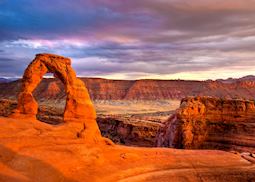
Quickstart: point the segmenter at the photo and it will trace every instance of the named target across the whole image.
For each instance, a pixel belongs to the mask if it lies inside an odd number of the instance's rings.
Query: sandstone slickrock
[[[9,182],[19,181],[22,182],[43,182],[47,181],[62,182],[82,182],[86,181],[93,182],[113,182],[118,181],[127,182],[153,182],[164,181],[181,182],[185,181],[194,182],[198,181],[209,182],[224,182],[229,181],[234,182],[247,181],[254,182],[255,176],[255,165],[247,160],[238,155],[228,152],[213,150],[214,151],[202,150],[184,150],[156,148],[130,147],[114,145],[115,146],[95,144],[88,144],[83,138],[78,138],[74,135],[73,130],[68,124],[55,126],[40,122],[28,119],[24,120],[0,117],[0,181]]]
[[[217,149],[255,152],[255,106],[254,101],[234,99],[224,99],[209,97],[187,97],[189,98],[182,99],[180,107],[175,114],[170,117],[164,128],[159,131],[157,138],[157,146],[161,146],[179,148],[192,149],[196,148]]]
[[[111,139],[114,143],[119,144],[131,146],[154,147],[157,133],[159,129],[163,127],[162,121],[163,123],[171,112],[161,112],[159,113],[125,114],[107,115],[103,114],[98,115],[96,120],[99,126],[99,128],[103,136]],[[55,104],[40,104],[37,115],[37,119],[43,122],[54,125],[61,125],[63,122],[63,113],[62,108],[58,108]],[[0,99],[0,116],[8,116],[13,112],[11,111],[17,107],[17,102],[14,100]]]
[[[51,66],[45,63],[35,59],[28,68],[24,74],[28,73],[28,77],[25,76],[22,89],[19,99],[18,110],[21,115],[17,114],[15,118],[0,117],[0,181],[10,182],[17,181],[30,181],[43,182],[48,181],[61,182],[65,181],[72,182],[79,182],[88,181],[92,182],[133,181],[146,181],[150,182],[161,181],[169,181],[169,179],[174,182],[188,181],[221,182],[230,181],[234,182],[245,181],[249,181],[253,182],[255,178],[255,165],[247,160],[238,155],[229,152],[201,150],[194,151],[190,150],[184,150],[152,148],[140,148],[111,145],[105,145],[106,140],[102,143],[88,142],[88,137],[101,137],[99,132],[97,136],[86,123],[92,122],[93,126],[97,126],[95,120],[93,120],[94,115],[88,116],[84,114],[78,122],[67,122],[61,125],[50,125],[36,120],[32,117],[21,117],[22,114],[33,116],[38,112],[33,108],[38,106],[33,96],[32,92],[41,79],[37,74],[41,75],[48,70],[55,73],[64,83],[66,88],[66,82],[71,81],[69,92],[75,91],[75,93],[69,93],[67,88],[67,99],[69,98],[68,94],[71,94],[71,99],[76,101],[76,94],[83,96],[79,87],[85,87],[75,78],[61,77],[62,75],[57,70],[62,70],[57,63],[53,64],[59,69],[53,71]],[[37,56],[45,58],[52,63],[60,58],[55,55],[46,54]],[[75,118],[77,113],[85,111],[78,110],[84,107],[72,102],[70,103],[80,107],[70,116]],[[85,140],[77,135],[85,133]],[[37,73],[35,78],[31,78],[32,72]],[[66,109],[73,109],[73,106],[69,107],[67,105]],[[4,101],[5,105],[13,105]],[[79,88],[71,88],[74,85]],[[35,62],[36,68],[32,66]],[[32,109],[30,112],[28,108]]]
[[[96,114],[95,110],[91,101],[87,90],[84,84],[80,79],[76,77],[75,71],[71,68],[71,59],[60,56],[51,54],[37,54],[35,58],[29,65],[25,71],[23,76],[21,89],[20,93],[18,97],[18,105],[12,116],[18,118],[26,117],[30,118],[35,119],[38,112],[38,105],[36,101],[33,96],[33,92],[38,85],[41,81],[43,77],[46,73],[53,73],[55,77],[59,79],[63,84],[65,89],[66,97],[66,103],[63,118],[64,121],[67,122],[73,121],[81,124],[83,129],[77,133],[78,137],[84,137],[88,140],[92,139],[101,138],[101,134],[95,119],[96,119]],[[57,87],[54,85],[50,87]]]

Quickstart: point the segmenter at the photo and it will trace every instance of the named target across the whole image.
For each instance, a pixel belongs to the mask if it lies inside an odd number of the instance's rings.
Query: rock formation
[[[159,129],[160,128],[161,128],[163,124],[155,122],[147,121],[135,121],[135,118],[129,118],[125,120],[125,116],[111,116],[107,117],[98,117],[97,120],[100,130],[101,131],[103,136],[109,138],[115,143],[124,145],[146,147],[154,147],[155,142],[157,133]]]
[[[51,54],[37,54],[35,58],[29,65],[25,71],[23,76],[21,89],[20,93],[18,97],[18,104],[17,108],[14,112],[13,117],[22,117],[35,118],[38,111],[38,105],[36,101],[33,96],[33,92],[38,85],[41,81],[44,74],[49,73],[53,73],[56,78],[60,79],[64,86],[66,95],[66,102],[63,119],[66,123],[71,121],[81,123],[86,134],[86,137],[90,137],[94,138],[101,137],[100,131],[96,122],[96,113],[91,101],[87,90],[84,84],[81,80],[77,78],[75,72],[71,66],[71,59],[60,56]]]
[[[0,117],[0,181],[10,182],[17,181],[34,181],[38,182],[53,181],[63,181],[78,182],[88,181],[92,182],[133,181],[169,181],[170,178],[172,182],[189,181],[204,181],[208,182],[217,181],[254,181],[255,177],[254,159],[254,154],[237,154],[221,151],[198,150],[194,151],[190,150],[165,149],[161,148],[141,148],[113,145],[102,145],[88,142],[89,136],[96,140],[107,142],[105,139],[101,140],[102,138],[95,121],[95,113],[85,87],[81,81],[75,77],[75,74],[70,66],[70,60],[59,56],[46,54],[39,54],[36,58],[29,66],[25,72],[21,91],[18,102],[18,107],[14,118]],[[64,118],[67,123],[55,126],[34,120],[38,107],[32,93],[46,72],[53,72],[64,84],[67,95],[67,103]],[[202,120],[205,112],[207,113],[206,107],[213,108],[218,108],[218,100],[207,102],[202,99],[194,99],[194,103],[199,102],[198,106],[194,108],[195,112],[201,115]],[[245,106],[239,103],[235,105],[234,113],[243,114],[241,118],[245,115],[249,119],[253,112],[249,112],[255,109],[251,102],[245,102]],[[1,106],[11,109],[16,104],[3,99]],[[246,122],[238,116],[234,115],[236,122]],[[187,111],[192,113],[192,106],[188,104]],[[52,88],[55,95],[56,88],[53,84]],[[189,100],[183,101],[184,107]],[[246,129],[247,133],[251,134],[250,129]],[[219,107],[219,109],[230,107],[226,106]],[[228,114],[232,113],[231,106],[229,110]],[[188,136],[192,136],[192,133],[187,132]],[[85,136],[85,140],[79,136]],[[8,115],[8,111],[3,113]],[[189,113],[184,113],[184,115],[189,115]],[[81,101],[79,98],[86,99]],[[23,118],[20,116],[29,116]],[[220,119],[217,116],[211,116]]]
[[[114,143],[119,144],[133,146],[154,147],[155,143],[156,137],[158,130],[164,126],[161,122],[165,121],[165,115],[162,119],[154,116],[149,116],[152,114],[146,115],[136,115],[134,114],[130,115],[124,114],[126,115],[99,115],[96,120],[99,126],[99,128],[103,136],[111,139]],[[37,115],[37,119],[43,122],[53,125],[61,125],[63,122],[62,114],[63,115],[61,108],[56,107],[56,105],[44,104],[40,104]],[[13,109],[17,107],[17,102],[13,100],[0,99],[0,116],[9,116]]]
[[[246,151],[255,152],[255,129],[254,125],[255,121],[255,106],[254,101],[232,99],[224,99],[209,97],[187,97],[189,98],[182,99],[180,107],[173,116],[172,115],[166,123],[165,127],[159,131],[157,138],[157,146],[191,149],[192,148],[220,149],[229,150]]]
[[[224,182],[228,181],[235,182],[253,182],[255,178],[255,163],[252,162],[255,158],[245,155],[245,156],[228,152],[213,150],[183,150],[159,148],[129,147],[117,145],[113,146],[96,144],[88,145],[87,141],[74,135],[71,128],[67,124],[54,126],[41,122],[36,122],[29,119],[25,120],[2,117],[0,117],[0,181],[3,182],[101,182],[114,182],[118,181],[127,182],[160,182],[166,181],[177,182],[184,181],[195,182],[199,181],[208,182]]]
[[[243,79],[228,81],[195,81],[173,80],[111,80],[95,78],[81,78],[87,87],[92,100],[143,100],[176,99],[181,99],[188,96],[209,96],[225,98],[236,98],[253,99],[255,96],[255,79],[251,79],[249,80]],[[47,98],[54,100],[59,99],[66,99],[62,96],[65,96],[63,84],[56,79],[44,79],[40,85],[35,89],[34,94],[35,98],[39,100]],[[19,92],[21,84],[19,80],[11,83],[0,83],[0,97],[5,98],[12,98]],[[60,92],[56,92],[54,99],[51,93],[52,91],[50,83],[55,82],[60,89]],[[42,92],[46,92],[42,98]]]
[[[17,106],[17,102],[12,100],[2,99],[0,101],[0,116],[4,116],[5,117],[9,116],[12,112]]]
[[[49,54],[37,54],[35,59],[33,60],[25,71],[23,77],[21,91],[18,98],[18,106],[16,112],[22,114],[34,116],[38,113],[38,105],[32,94],[34,90],[40,82],[44,74],[49,73],[54,73],[54,76],[61,80],[65,87],[65,92],[67,96],[66,101],[66,105],[64,115],[64,121],[67,121],[77,119],[95,119],[96,115],[87,90],[84,85],[82,81],[76,77],[75,71],[71,67],[71,60],[67,58],[60,56]]]

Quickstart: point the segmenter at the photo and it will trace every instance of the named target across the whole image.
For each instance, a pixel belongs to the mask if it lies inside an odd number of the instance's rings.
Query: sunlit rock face
[[[112,80],[96,78],[86,78],[80,78],[85,84],[92,100],[155,100],[176,99],[180,100],[185,97],[190,96],[208,96],[224,98],[232,98],[253,99],[255,96],[255,77],[248,80],[244,79],[244,78],[228,80],[204,81],[164,80]],[[43,80],[33,92],[34,96],[38,101],[51,100],[55,101],[58,100],[65,100],[65,91],[64,86],[59,79],[49,78]],[[13,99],[19,92],[21,88],[21,80],[5,83],[0,83],[0,98]]]
[[[95,119],[96,117],[95,110],[90,99],[88,92],[82,81],[76,77],[75,71],[71,68],[71,59],[60,56],[49,54],[37,54],[34,60],[30,64],[25,71],[23,77],[21,91],[18,98],[18,106],[16,112],[22,114],[33,116],[37,114],[38,109],[38,105],[32,94],[34,90],[41,81],[43,76],[47,73],[54,73],[55,77],[59,78],[65,87],[65,92],[67,96],[66,101],[66,105],[64,115],[64,121],[68,121],[76,119]]]
[[[157,138],[157,146],[192,149],[197,148],[218,149],[244,151],[255,151],[255,108],[254,101],[233,99],[233,100],[215,98],[211,97],[192,97],[188,98],[182,99],[180,107],[173,116],[170,117],[164,128],[159,131]]]
[[[76,125],[74,131],[78,138],[86,138],[86,141],[90,141],[94,142],[103,141],[110,143],[111,141],[103,138],[96,122],[96,114],[95,110],[91,101],[87,90],[84,84],[81,80],[77,78],[75,72],[71,66],[71,59],[60,56],[51,54],[37,54],[35,58],[29,65],[25,71],[23,76],[21,89],[20,93],[18,97],[18,104],[11,117],[18,118],[29,118],[35,120],[38,110],[38,105],[32,94],[35,89],[41,81],[43,77],[46,73],[53,73],[56,78],[60,79],[64,86],[66,95],[66,103],[64,112],[63,117],[63,121],[67,123],[74,123],[68,125],[71,126]]]

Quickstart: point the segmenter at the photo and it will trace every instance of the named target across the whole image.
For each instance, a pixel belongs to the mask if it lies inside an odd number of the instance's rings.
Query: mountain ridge
[[[176,80],[156,80],[152,79],[134,80],[113,80],[101,78],[88,78],[82,77],[81,79],[85,84],[93,100],[148,100],[181,99],[187,96],[211,96],[223,98],[233,98],[254,99],[255,95],[255,76],[250,75],[239,79],[215,80],[216,81],[208,80],[204,81]],[[40,101],[42,100],[63,99],[65,98],[64,87],[60,80],[53,78],[44,78],[42,82],[38,86],[34,92],[35,97]],[[0,98],[15,98],[21,86],[21,79],[6,83],[0,83]]]

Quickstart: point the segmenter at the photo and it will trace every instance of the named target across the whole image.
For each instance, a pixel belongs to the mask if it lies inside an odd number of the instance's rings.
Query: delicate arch
[[[63,121],[79,121],[84,122],[84,119],[91,120],[95,122],[96,115],[95,110],[90,99],[88,92],[84,84],[81,80],[77,78],[75,72],[71,66],[71,59],[60,56],[51,54],[37,54],[35,58],[29,65],[25,71],[23,76],[22,85],[21,91],[18,98],[18,104],[17,108],[15,112],[19,114],[35,117],[38,111],[38,105],[32,94],[34,90],[38,85],[41,81],[43,77],[46,73],[53,73],[55,77],[59,78],[63,83],[65,87],[65,91],[67,96],[65,109],[63,117]]]

